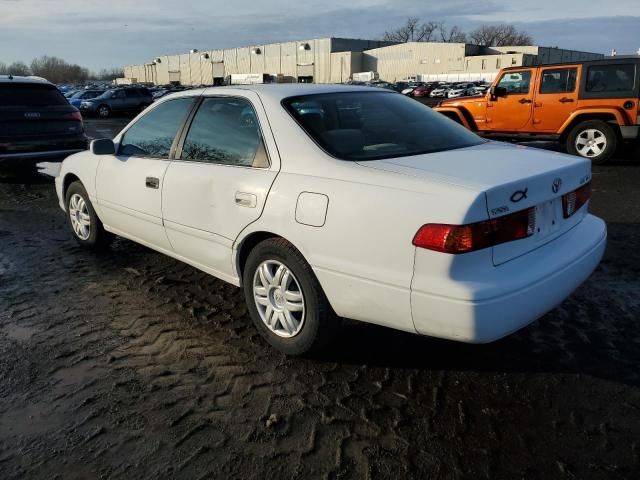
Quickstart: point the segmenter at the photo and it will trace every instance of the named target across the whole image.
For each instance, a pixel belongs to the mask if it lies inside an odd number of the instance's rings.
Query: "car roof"
[[[4,75],[0,75],[0,83],[10,83],[37,84],[54,85],[44,78],[33,76],[18,76]]]
[[[317,94],[347,92],[361,92],[365,91],[376,92],[385,92],[394,93],[391,91],[375,87],[325,84],[260,84],[256,85],[236,85],[216,87],[209,87],[201,89],[195,89],[174,93],[172,99],[181,96],[191,96],[195,94],[204,94],[206,95],[220,93],[226,90],[233,91],[241,90],[257,92],[262,98],[270,98],[276,101],[280,101],[289,97]]]

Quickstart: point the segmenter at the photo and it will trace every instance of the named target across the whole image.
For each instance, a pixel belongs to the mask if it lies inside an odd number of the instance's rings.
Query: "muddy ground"
[[[18,182],[0,184],[0,479],[198,478],[286,479],[291,478],[373,479],[534,478],[639,478],[640,467],[640,163],[623,162],[595,169],[592,211],[609,221],[609,244],[604,261],[591,278],[559,307],[522,331],[491,345],[473,346],[425,338],[358,323],[347,323],[328,352],[312,359],[290,359],[273,351],[253,330],[240,290],[145,248],[121,239],[102,255],[83,251],[76,245],[57,206],[52,182],[44,181],[27,186]]]

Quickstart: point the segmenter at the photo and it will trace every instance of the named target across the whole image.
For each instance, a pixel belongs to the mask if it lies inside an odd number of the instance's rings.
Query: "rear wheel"
[[[614,155],[617,145],[617,136],[612,126],[605,122],[600,120],[588,120],[577,125],[572,129],[567,138],[567,151],[572,154],[581,156],[589,159],[595,164],[604,164]]]
[[[106,105],[102,105],[98,107],[98,115],[102,118],[107,118],[111,116],[111,109]]]
[[[75,239],[81,246],[89,248],[101,248],[107,246],[114,236],[105,230],[90,201],[87,193],[81,182],[75,181],[68,187],[65,197],[65,202],[68,221],[73,235]]]
[[[275,348],[288,355],[300,355],[322,349],[332,337],[338,324],[338,320],[311,268],[297,249],[285,240],[280,238],[272,238],[262,242],[255,247],[248,256],[243,275],[244,291],[248,310],[259,333]]]

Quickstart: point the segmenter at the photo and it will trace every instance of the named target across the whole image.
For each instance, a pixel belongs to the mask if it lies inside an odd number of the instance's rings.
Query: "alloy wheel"
[[[289,268],[281,262],[274,260],[266,260],[259,265],[255,272],[253,282],[253,295],[258,312],[264,324],[271,332],[280,337],[287,338],[293,337],[299,333],[304,325],[305,315],[305,301],[299,282]]]
[[[607,146],[607,140],[605,134],[601,131],[593,128],[584,130],[576,137],[575,143],[575,147],[578,153],[582,156],[588,158],[596,157],[602,154],[605,150]]]
[[[76,193],[71,196],[69,203],[69,214],[72,227],[78,238],[85,241],[89,238],[91,231],[91,221],[87,205],[81,195]]]

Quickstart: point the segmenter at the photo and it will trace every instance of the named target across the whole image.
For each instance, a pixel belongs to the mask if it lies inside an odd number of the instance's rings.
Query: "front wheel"
[[[567,149],[568,153],[584,157],[590,159],[593,164],[604,164],[614,155],[617,145],[617,136],[612,126],[607,123],[600,120],[589,120],[576,125],[570,132],[567,138]]]
[[[76,241],[82,246],[88,248],[99,248],[107,246],[114,236],[105,230],[90,201],[87,193],[81,182],[75,181],[69,187],[66,193],[65,200],[68,221],[73,235]]]
[[[288,355],[300,355],[322,349],[332,337],[338,324],[338,320],[311,268],[297,249],[281,237],[262,241],[250,252],[243,273],[244,292],[248,310],[259,333],[275,348]]]

